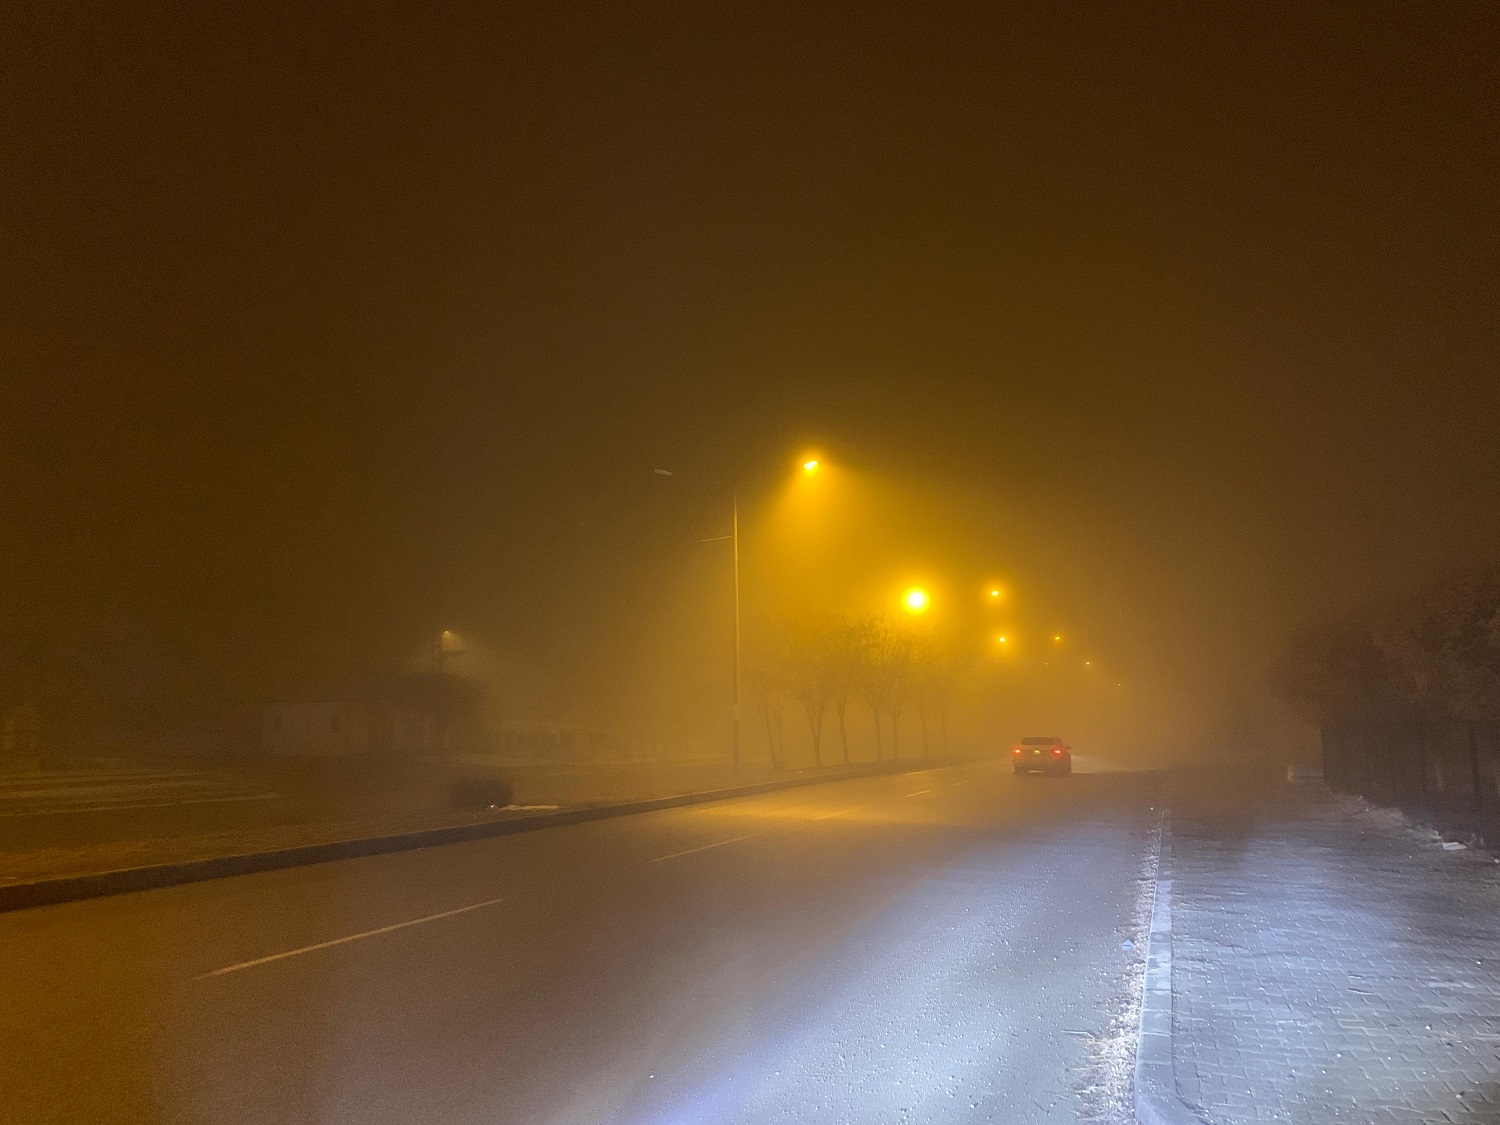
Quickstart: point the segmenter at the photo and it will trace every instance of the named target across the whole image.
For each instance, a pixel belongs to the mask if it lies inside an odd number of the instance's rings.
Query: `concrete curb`
[[[1163,809],[1158,862],[1146,956],[1134,1088],[1134,1107],[1138,1125],[1203,1125],[1202,1119],[1178,1096],[1173,1057],[1172,936],[1172,846],[1170,809]]]
[[[600,806],[562,810],[505,819],[240,854],[158,864],[0,886],[0,912],[4,912],[279,869],[471,841],[837,781],[952,767],[965,759],[922,759],[880,763],[844,770],[835,775],[804,776],[723,789]]]

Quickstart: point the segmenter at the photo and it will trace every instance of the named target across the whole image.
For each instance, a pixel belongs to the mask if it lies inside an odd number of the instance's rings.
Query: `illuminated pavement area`
[[[1017,780],[1003,763],[849,781],[461,845],[250,876],[0,915],[0,1121],[17,1122],[611,1123],[653,1125],[699,1122],[1126,1122],[1140,964],[1139,924],[1157,823],[1157,780],[1118,773]]]
[[[1500,1117],[1500,868],[1485,852],[1443,850],[1435,835],[1407,827],[1397,814],[1309,787],[1280,785],[1255,793],[1197,786],[1179,778],[1173,786],[1175,1063],[1180,1094],[1214,1125],[1249,1125],[1260,1122],[1419,1125],[1438,1122],[1496,1125]]]

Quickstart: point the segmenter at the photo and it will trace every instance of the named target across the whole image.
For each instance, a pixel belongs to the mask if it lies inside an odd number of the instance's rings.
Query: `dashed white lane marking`
[[[196,981],[216,977],[311,952],[329,948],[410,927],[462,914],[502,902],[503,898],[494,898],[485,901],[374,929],[232,965],[201,974],[191,979]]]
[[[956,787],[965,785],[969,784],[972,779],[965,779],[967,780],[962,780],[951,783],[951,787]]]
[[[672,853],[654,858],[651,862],[659,862],[731,844],[762,835],[764,832],[756,832]],[[844,815],[852,811],[849,807],[810,818],[813,822]]]
[[[906,795],[908,798],[932,793],[932,789],[924,789]]]
[[[659,862],[711,849],[742,841],[762,834],[761,832],[748,834],[708,844],[661,856],[655,857],[651,862]]]

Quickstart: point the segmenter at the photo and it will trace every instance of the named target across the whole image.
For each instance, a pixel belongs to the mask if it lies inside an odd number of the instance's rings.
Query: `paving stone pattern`
[[[1174,797],[1174,1058],[1180,1095],[1212,1125],[1246,1122],[1500,1123],[1500,865],[1486,852],[1444,851],[1435,835],[1408,826],[1397,814],[1316,787],[1286,786],[1232,798],[1187,787]]]

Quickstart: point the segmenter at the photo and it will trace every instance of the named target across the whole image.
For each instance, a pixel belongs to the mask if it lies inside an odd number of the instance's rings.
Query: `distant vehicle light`
[[[1015,746],[1013,749],[1013,755],[1018,757],[1023,754],[1023,749],[1019,746]]]
[[[1054,757],[1060,757],[1064,750],[1060,747],[1054,747],[1052,752]]]

